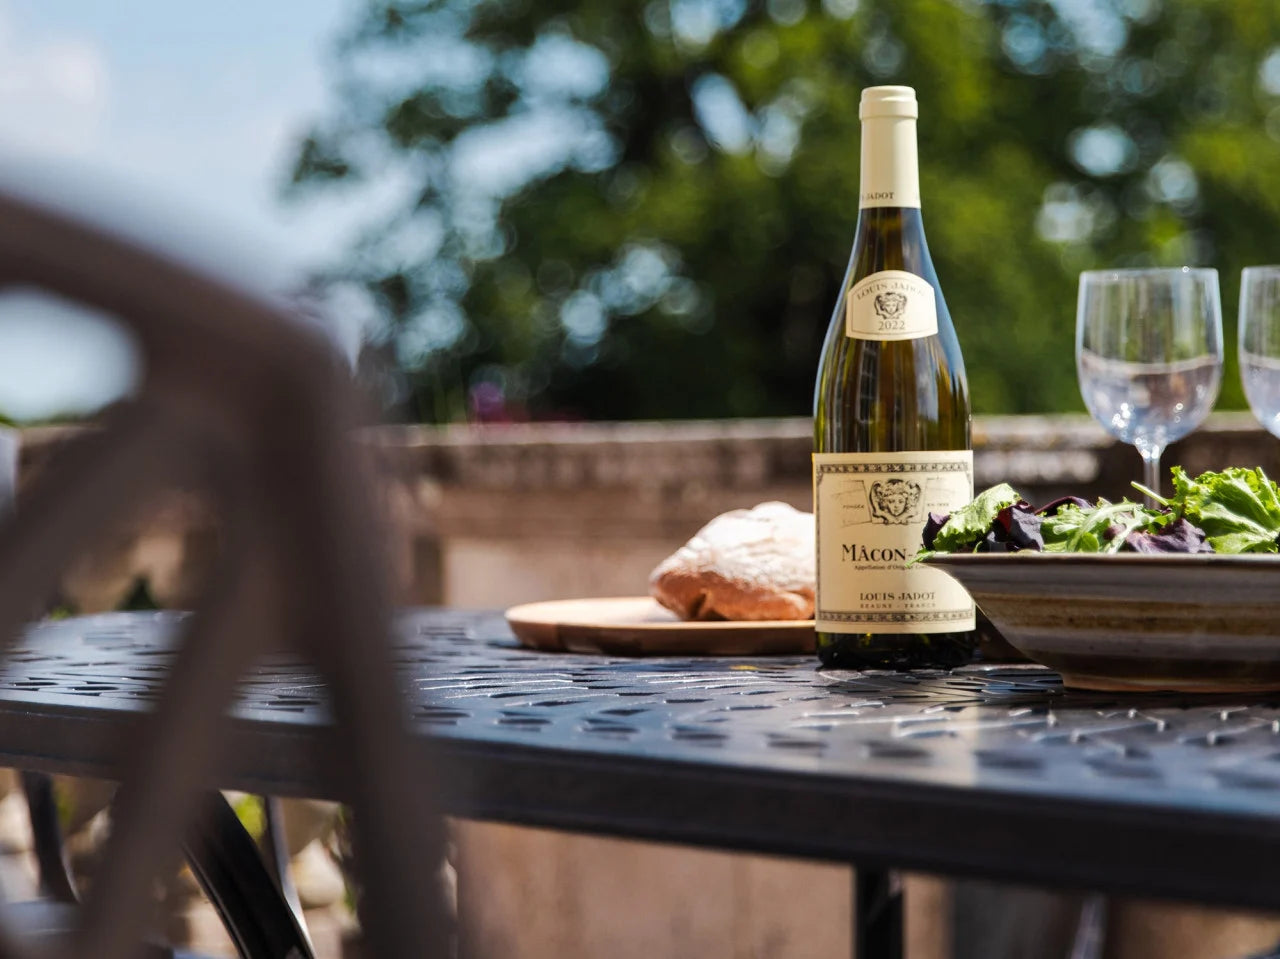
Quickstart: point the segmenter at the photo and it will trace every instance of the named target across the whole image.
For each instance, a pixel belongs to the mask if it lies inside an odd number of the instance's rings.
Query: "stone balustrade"
[[[644,593],[649,569],[718,512],[774,499],[810,508],[810,420],[795,419],[471,426],[381,426],[366,431],[361,438],[374,446],[382,469],[392,551],[402,603],[495,606],[544,598]],[[163,605],[187,605],[216,548],[215,519],[200,495],[177,489],[159,497],[139,519],[121,521],[75,564],[64,584],[64,597],[82,611],[112,608],[143,578]],[[1006,480],[1036,503],[1069,493],[1115,497],[1133,493],[1127,484],[1141,474],[1135,450],[1116,443],[1084,415],[977,417],[974,423],[975,471],[978,488]],[[1280,477],[1280,443],[1261,430],[1248,414],[1223,412],[1166,453],[1166,464],[1181,463],[1192,472],[1229,465],[1259,465]],[[75,428],[58,427],[21,432],[21,484],[39,472]]]
[[[398,559],[406,599],[469,606],[500,605],[543,598],[644,593],[649,570],[711,517],[723,511],[772,499],[811,509],[811,424],[806,418],[772,420],[467,427],[381,427],[370,434],[390,475]],[[1135,495],[1128,485],[1141,474],[1135,449],[1115,443],[1086,415],[976,418],[974,425],[975,471],[978,488],[1009,481],[1035,503],[1063,495]],[[1220,414],[1166,454],[1166,464],[1181,462],[1194,471],[1230,465],[1259,465],[1280,476],[1280,446],[1246,414]]]

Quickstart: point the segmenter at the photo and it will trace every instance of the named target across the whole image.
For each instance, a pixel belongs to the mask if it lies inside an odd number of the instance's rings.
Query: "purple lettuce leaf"
[[[922,533],[923,549],[928,550],[933,550],[938,532],[949,521],[950,515],[930,512]]]
[[[995,529],[1003,531],[1003,539],[1007,544],[1008,551],[1013,552],[1025,549],[1043,551],[1044,543],[1040,529],[1042,520],[1025,500],[1001,510],[997,517]]]
[[[1041,516],[1054,516],[1062,506],[1072,505],[1085,510],[1093,509],[1094,505],[1085,499],[1074,496],[1066,496],[1053,500],[1034,511]]]
[[[1126,539],[1125,550],[1141,553],[1213,553],[1214,549],[1207,541],[1204,532],[1184,518],[1179,518],[1154,532],[1132,531]]]

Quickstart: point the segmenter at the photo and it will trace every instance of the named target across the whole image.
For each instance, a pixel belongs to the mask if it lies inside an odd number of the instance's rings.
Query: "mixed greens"
[[[971,503],[949,515],[931,514],[924,530],[924,546],[917,561],[936,553],[1021,551],[1111,553],[1275,553],[1280,551],[1280,491],[1261,469],[1232,468],[1219,472],[1205,472],[1192,479],[1179,467],[1172,468],[1174,494],[1166,499],[1135,483],[1134,487],[1159,505],[1154,508],[1125,499],[1115,504],[1100,498],[1096,504],[1071,496],[1034,508],[1006,483],[981,492]]]

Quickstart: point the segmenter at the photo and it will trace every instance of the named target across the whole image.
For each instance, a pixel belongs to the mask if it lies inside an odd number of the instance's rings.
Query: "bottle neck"
[[[860,183],[860,209],[882,207],[905,208],[920,208],[920,203],[916,119],[906,117],[877,116],[862,120]]]

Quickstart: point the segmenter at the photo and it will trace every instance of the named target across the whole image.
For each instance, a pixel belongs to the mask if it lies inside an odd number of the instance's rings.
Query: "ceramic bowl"
[[[1046,554],[1027,551],[1015,553],[938,555],[927,561],[958,579],[1011,645],[1031,659],[1061,672],[1065,685],[1096,690],[1172,690],[1192,692],[1280,690],[1280,556]]]

